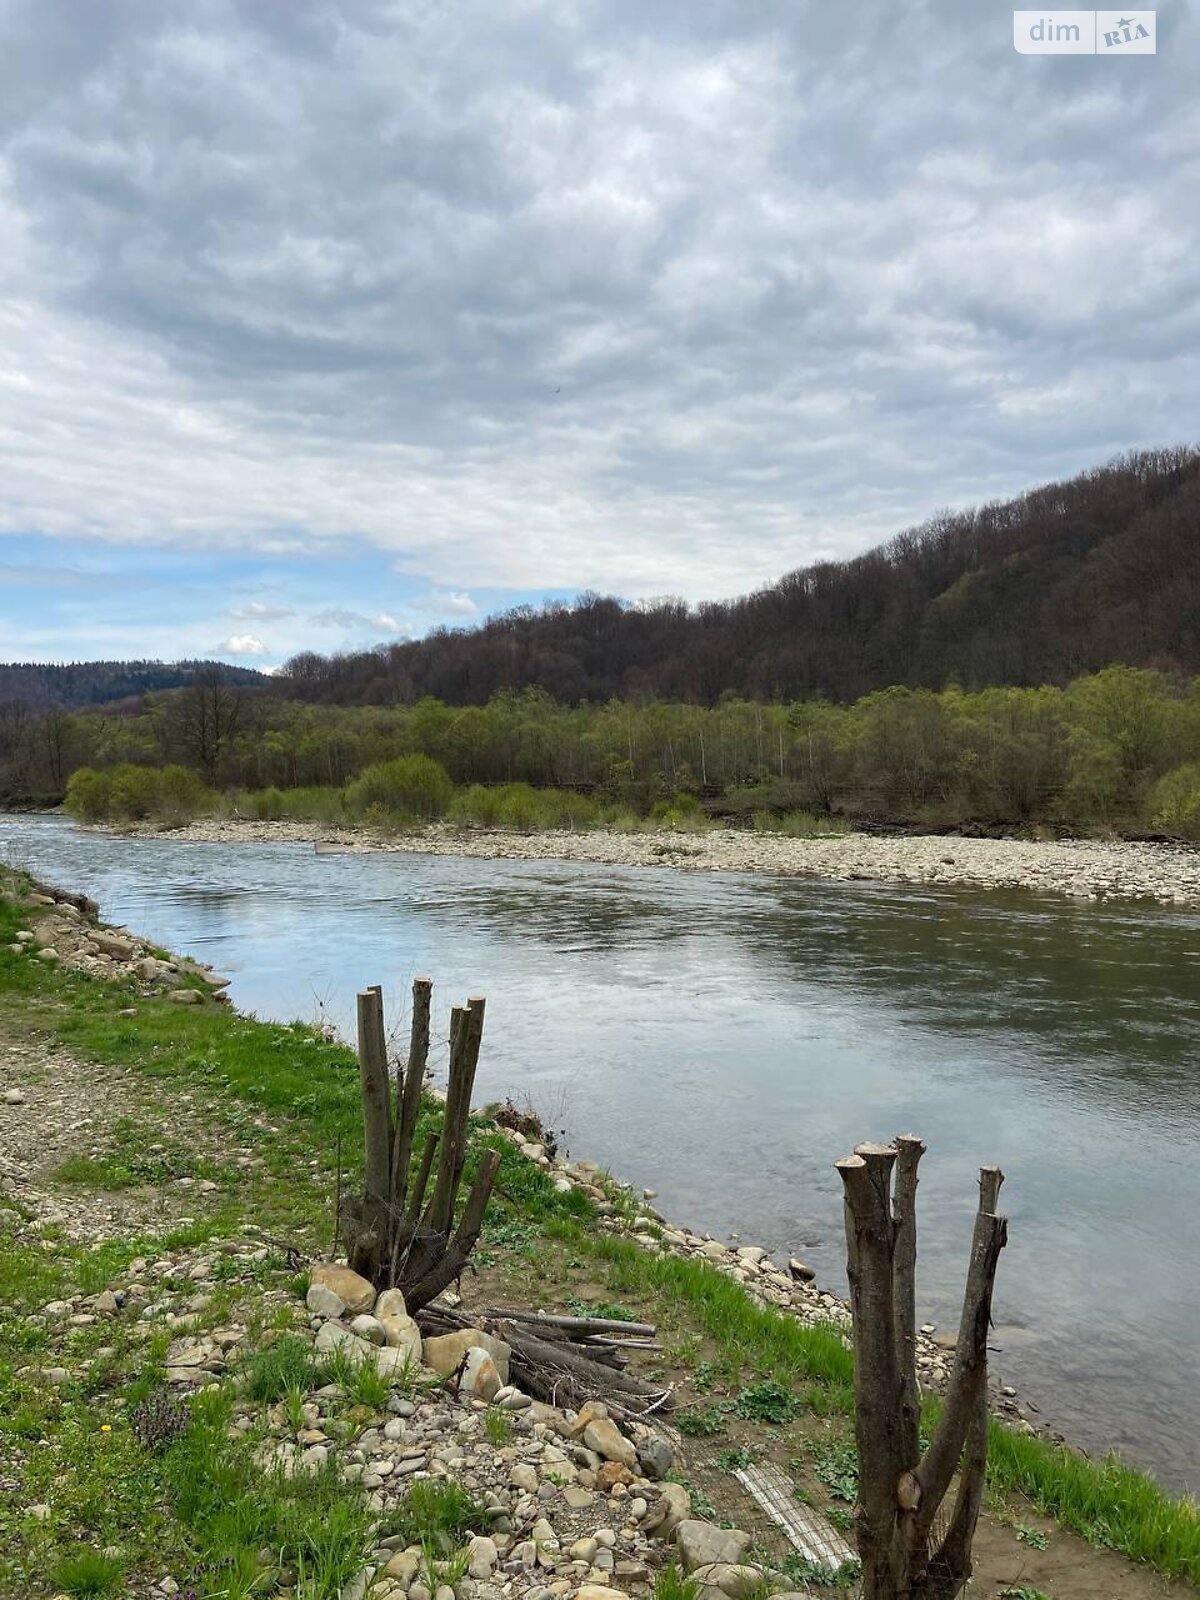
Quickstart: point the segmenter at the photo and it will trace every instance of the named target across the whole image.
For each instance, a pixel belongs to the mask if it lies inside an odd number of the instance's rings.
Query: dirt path
[[[198,1198],[216,1191],[217,1183],[194,1172],[231,1159],[244,1170],[256,1164],[250,1149],[231,1150],[218,1121],[193,1094],[186,1092],[166,1103],[140,1074],[119,1068],[81,1062],[68,1053],[34,1040],[0,1039],[0,1198],[43,1226],[58,1226],[75,1242],[89,1243],[162,1230],[194,1209]],[[106,1187],[106,1172],[119,1180]]]

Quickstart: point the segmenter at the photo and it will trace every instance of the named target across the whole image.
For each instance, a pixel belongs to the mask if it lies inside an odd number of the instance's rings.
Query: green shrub
[[[145,820],[157,812],[161,802],[161,773],[156,769],[123,762],[111,772],[110,815],[124,820]]]
[[[344,790],[327,786],[303,786],[284,791],[282,796],[284,817],[289,820],[318,822],[329,825],[337,825],[346,822],[346,795]]]
[[[506,785],[501,792],[498,816],[500,826],[517,830],[532,830],[543,826],[544,807],[538,792],[525,782]]]
[[[255,820],[263,821],[283,819],[285,813],[285,801],[283,793],[273,786],[239,797],[239,810]]]
[[[411,755],[369,766],[349,789],[347,799],[349,808],[357,817],[374,807],[383,812],[411,816],[427,821],[444,816],[454,795],[451,780],[441,764],[424,755]]]
[[[1200,763],[1189,763],[1174,769],[1158,780],[1152,791],[1149,806],[1150,819],[1155,828],[1194,840],[1200,840]]]
[[[652,826],[673,831],[699,831],[707,827],[707,819],[700,801],[696,796],[688,793],[679,793],[670,798],[656,801],[649,812],[648,820]]]
[[[455,795],[450,808],[451,819],[458,823],[469,823],[487,827],[498,826],[501,804],[501,789],[480,784],[473,784]]]
[[[102,820],[110,815],[112,781],[110,773],[84,766],[79,768],[72,774],[67,786],[64,807],[73,816],[86,821]]]
[[[169,765],[158,774],[158,795],[154,811],[159,819],[169,823],[182,824],[213,808],[217,797],[207,787],[196,772],[180,765]]]

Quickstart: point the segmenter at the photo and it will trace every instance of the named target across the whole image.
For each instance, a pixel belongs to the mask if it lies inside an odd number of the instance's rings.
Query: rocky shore
[[[319,852],[382,852],[449,855],[480,859],[557,860],[636,867],[664,867],[703,872],[745,872],[814,877],[838,881],[881,881],[935,887],[963,886],[1069,896],[1080,901],[1147,900],[1174,907],[1200,906],[1200,851],[1183,845],[1090,840],[1036,841],[928,836],[872,836],[860,834],[798,838],[719,828],[696,833],[587,831],[526,833],[435,824],[409,833],[390,835],[297,822],[212,819],[171,830],[172,838],[198,842],[292,842],[313,844]],[[163,832],[146,824],[125,831],[148,836]]]

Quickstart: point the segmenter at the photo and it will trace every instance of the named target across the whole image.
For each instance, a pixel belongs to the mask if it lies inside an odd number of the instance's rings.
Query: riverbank
[[[323,1252],[338,1138],[352,1151],[360,1137],[353,1056],[302,1028],[256,1023],[209,999],[181,1008],[128,973],[88,974],[36,956],[19,934],[52,908],[35,903],[4,909],[9,939],[0,941],[0,1040],[21,1041],[4,1055],[5,1082],[19,1097],[5,1116],[5,1154],[33,1171],[25,1196],[50,1193],[59,1213],[24,1231],[18,1253],[0,1263],[2,1297],[66,1304],[70,1297],[28,1269],[39,1240],[76,1232],[81,1197],[86,1197],[84,1250],[64,1253],[64,1272],[84,1275],[89,1296],[125,1293],[133,1253],[181,1284],[162,1315],[201,1318],[192,1331],[229,1331],[229,1280],[243,1276],[243,1265],[215,1271],[213,1257],[272,1255],[270,1316],[280,1315],[289,1269],[280,1252]],[[796,1283],[753,1250],[733,1251],[663,1223],[586,1163],[555,1165],[545,1150],[516,1150],[507,1138],[499,1199],[479,1258],[480,1278],[463,1284],[470,1305],[508,1301],[562,1310],[614,1306],[659,1324],[662,1350],[642,1359],[678,1393],[684,1472],[695,1509],[751,1527],[754,1515],[732,1474],[738,1461],[779,1463],[832,1518],[845,1517],[854,1457],[848,1445],[849,1355],[839,1337],[814,1339],[811,1323],[837,1320],[837,1303]],[[992,1498],[979,1541],[980,1594],[991,1597],[1019,1584],[1064,1600],[1144,1600],[1170,1591],[1152,1573],[1080,1544],[1038,1511],[1169,1572],[1200,1574],[1200,1542],[1194,1513],[1172,1503],[1139,1474],[1094,1466],[1038,1440],[997,1427],[993,1442]],[[124,1446],[129,1430],[112,1377],[94,1380],[90,1369],[116,1340],[106,1312],[73,1301],[49,1328],[37,1302],[15,1333],[45,1342],[2,1354],[21,1391],[0,1414],[0,1432],[46,1398],[37,1372],[67,1373],[50,1382],[58,1401],[77,1390],[83,1417],[112,1416]],[[111,1201],[133,1190],[146,1206],[118,1217]],[[31,1536],[17,1500],[15,1532]],[[155,1210],[166,1197],[169,1222]]]
[[[744,872],[817,877],[829,880],[898,882],[917,885],[1012,889],[1068,896],[1082,900],[1139,899],[1177,907],[1200,906],[1200,850],[1181,845],[1088,840],[1035,841],[928,836],[880,836],[857,834],[802,838],[718,828],[689,832],[560,831],[529,833],[502,830],[462,829],[439,823],[398,835],[296,822],[210,819],[167,830],[140,823],[121,830],[122,834],[170,837],[197,842],[302,842],[332,851],[434,854],[484,859],[559,860],[636,867],[665,867],[698,872]]]

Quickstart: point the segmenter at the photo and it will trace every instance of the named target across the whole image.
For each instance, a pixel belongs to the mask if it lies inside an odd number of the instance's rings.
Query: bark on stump
[[[940,1422],[924,1454],[920,1448],[920,1397],[916,1365],[915,1289],[917,1168],[926,1148],[917,1137],[905,1134],[889,1145],[863,1144],[837,1165],[844,1187],[849,1280],[855,1351],[855,1421],[860,1483],[856,1523],[863,1574],[863,1600],[955,1600],[971,1575],[971,1547],[984,1487],[987,1447],[987,1339],[996,1266],[1007,1236],[1006,1219],[994,1214],[1003,1177],[998,1167],[981,1169],[979,1202],[953,1369]],[[934,1525],[956,1472],[959,1486],[944,1531]]]

